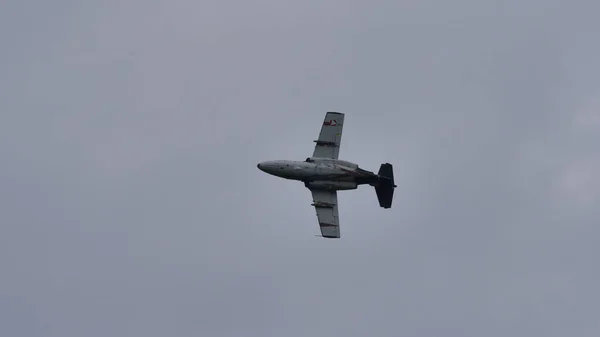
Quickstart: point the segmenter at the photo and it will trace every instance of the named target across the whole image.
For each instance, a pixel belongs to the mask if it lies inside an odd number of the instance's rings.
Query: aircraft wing
[[[345,115],[343,113],[335,112],[327,112],[317,141],[315,140],[316,145],[313,153],[313,157],[316,157],[332,159],[338,159],[339,152],[343,128],[344,119]]]
[[[331,191],[321,190],[315,189],[311,189],[313,200],[313,206],[315,207],[320,228],[322,236],[328,238],[340,238],[339,219],[338,214],[337,191]]]

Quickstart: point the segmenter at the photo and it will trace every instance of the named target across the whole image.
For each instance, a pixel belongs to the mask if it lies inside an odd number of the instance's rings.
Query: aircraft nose
[[[268,173],[270,173],[270,166],[269,162],[260,162],[257,164],[257,168],[262,171]]]

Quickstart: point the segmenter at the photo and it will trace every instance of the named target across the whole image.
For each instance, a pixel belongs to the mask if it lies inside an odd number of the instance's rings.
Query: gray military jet
[[[337,190],[354,190],[360,185],[367,184],[374,187],[380,206],[384,208],[391,208],[394,190],[398,186],[394,185],[393,166],[388,163],[381,164],[378,174],[359,168],[357,164],[338,159],[345,114],[337,112],[327,112],[318,139],[314,141],[316,145],[312,156],[303,161],[297,161],[281,160],[260,162],[257,167],[268,174],[287,179],[301,181],[311,191],[313,199],[312,206],[315,207],[322,236],[326,238],[340,238],[337,196]]]

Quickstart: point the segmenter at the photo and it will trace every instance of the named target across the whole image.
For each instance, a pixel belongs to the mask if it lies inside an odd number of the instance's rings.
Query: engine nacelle
[[[335,159],[310,157],[305,160],[306,162],[321,163],[331,164],[345,166],[345,167],[354,169],[358,168],[358,164],[343,160]]]
[[[358,185],[356,182],[331,181],[312,181],[305,184],[306,187],[314,189],[319,189],[335,191],[338,190],[350,190],[357,189]]]

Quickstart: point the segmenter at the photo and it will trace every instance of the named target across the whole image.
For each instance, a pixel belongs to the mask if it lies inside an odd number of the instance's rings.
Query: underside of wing
[[[313,157],[334,159],[338,159],[345,115],[343,113],[335,112],[327,112],[317,141],[315,140],[316,144],[314,150]]]
[[[337,192],[333,191],[320,190],[316,189],[311,189],[313,200],[313,206],[315,207],[320,228],[322,236],[328,238],[340,238],[339,220],[338,211]]]

